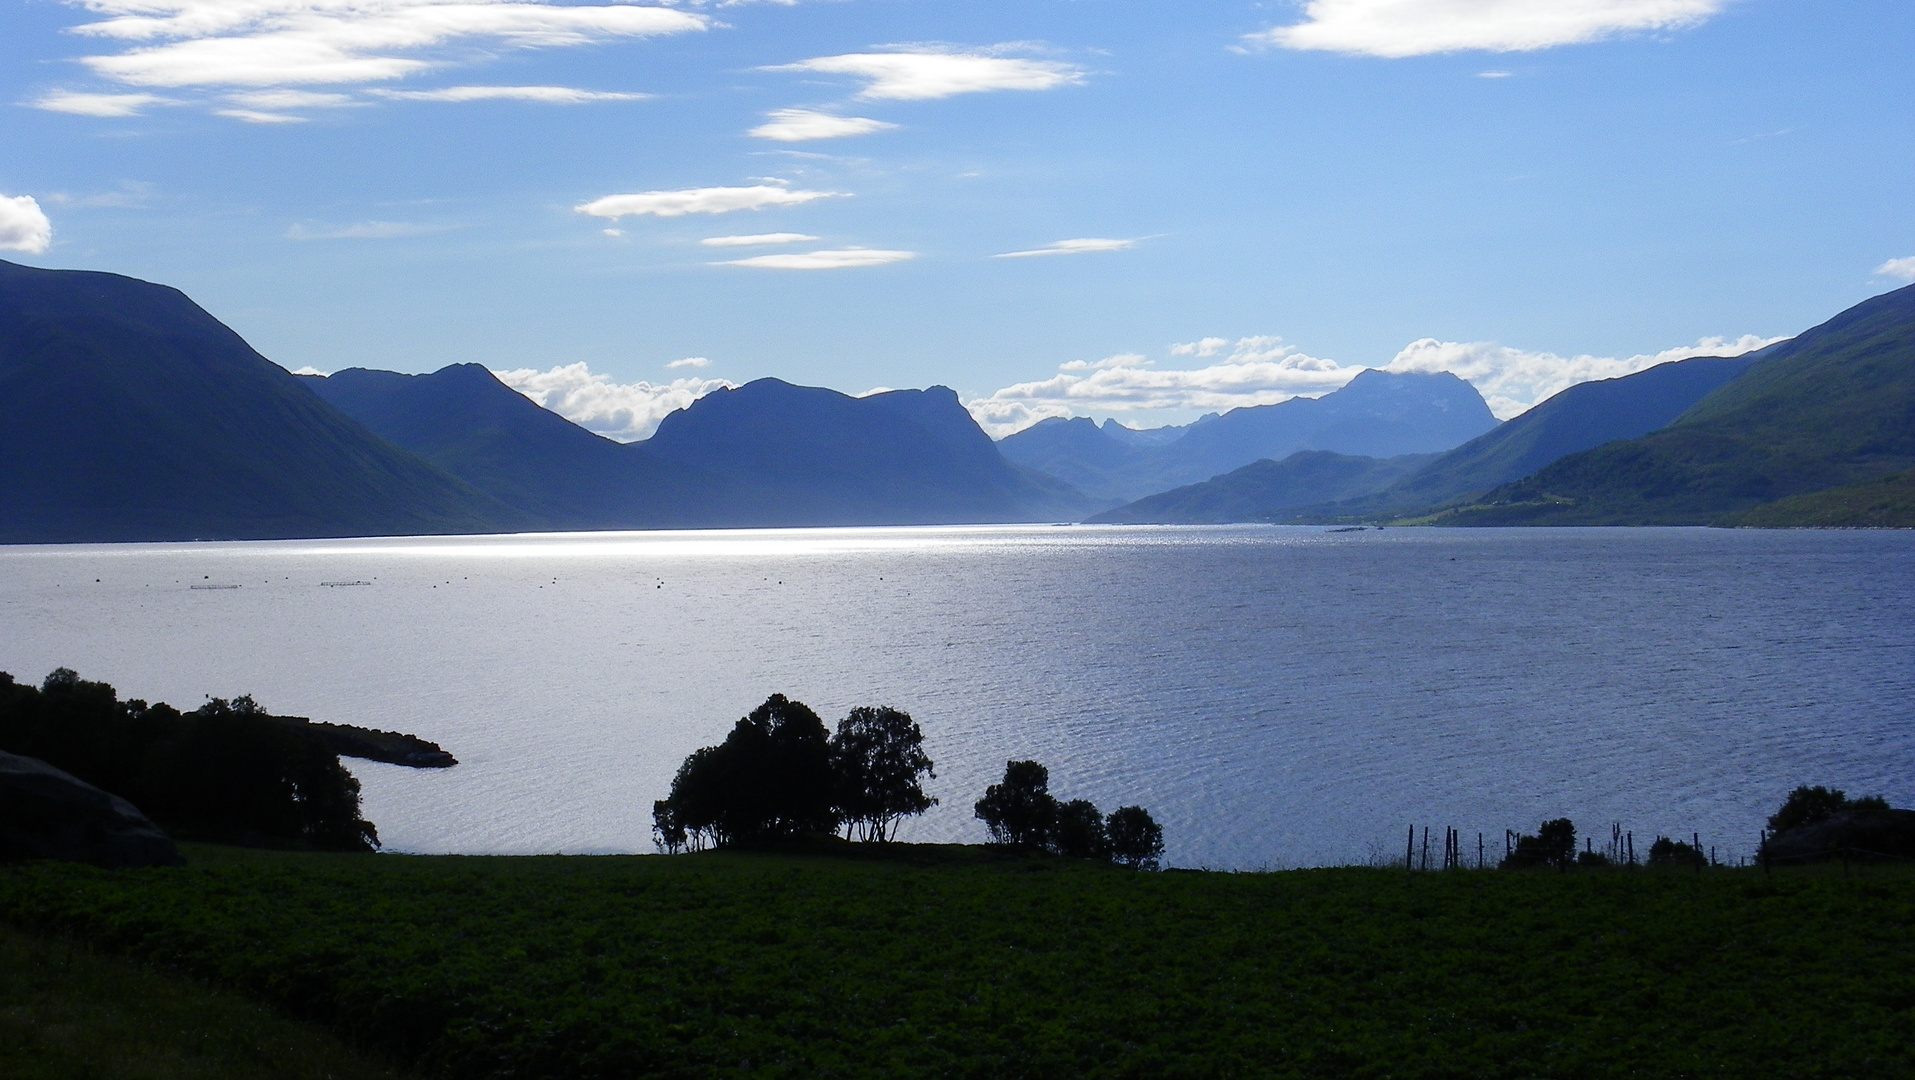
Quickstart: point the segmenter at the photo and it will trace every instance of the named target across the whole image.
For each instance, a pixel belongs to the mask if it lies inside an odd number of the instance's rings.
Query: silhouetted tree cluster
[[[161,826],[179,834],[211,840],[285,843],[327,850],[371,850],[379,846],[374,825],[360,818],[360,785],[319,738],[274,719],[246,695],[233,700],[213,699],[190,713],[136,699],[120,702],[112,685],[80,679],[71,669],[61,668],[49,674],[39,689],[16,683],[11,675],[0,671],[0,750],[37,758],[134,804]]]
[[[1514,848],[1501,864],[1503,869],[1515,869],[1545,866],[1565,870],[1577,860],[1575,827],[1570,819],[1562,818],[1543,822],[1537,834],[1520,836]]]
[[[1652,868],[1675,868],[1688,869],[1708,866],[1707,856],[1689,842],[1674,840],[1667,837],[1658,837],[1651,845],[1648,852],[1647,865]]]
[[[1889,810],[1889,804],[1879,795],[1850,800],[1844,791],[1819,786],[1800,786],[1792,791],[1777,812],[1768,819],[1768,829],[1773,834],[1826,820],[1840,812],[1848,810]]]
[[[1073,858],[1098,858],[1137,869],[1156,870],[1163,852],[1162,830],[1146,810],[1137,806],[1122,807],[1105,818],[1087,799],[1058,803],[1048,790],[1048,770],[1036,761],[1009,761],[1002,781],[990,786],[974,806],[974,817],[984,821],[994,841],[1003,844],[1041,849]]]
[[[702,748],[686,758],[674,778],[668,798],[653,803],[654,838],[662,850],[675,852],[833,832],[842,826],[852,838],[879,841],[891,839],[901,818],[923,812],[937,802],[922,791],[921,778],[935,775],[918,726],[907,713],[888,707],[855,707],[831,736],[814,710],[783,695],[775,695],[737,723],[721,745]]]

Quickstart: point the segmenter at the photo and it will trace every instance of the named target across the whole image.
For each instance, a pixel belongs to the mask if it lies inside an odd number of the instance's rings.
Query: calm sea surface
[[[387,846],[403,851],[493,853],[650,851],[649,813],[681,759],[775,691],[809,703],[830,723],[858,704],[895,704],[920,720],[939,770],[929,788],[943,803],[902,832],[910,841],[982,840],[970,806],[1012,757],[1046,762],[1059,797],[1148,806],[1163,824],[1173,865],[1248,868],[1351,862],[1400,851],[1411,823],[1489,836],[1565,814],[1604,840],[1616,821],[1638,838],[1699,833],[1726,858],[1748,854],[1764,817],[1796,783],[1826,783],[1915,805],[1915,533],[1672,529],[1327,531],[1309,528],[984,527],[667,533],[0,548],[0,668],[33,683],[61,664],[137,697],[193,708],[205,697],[250,693],[272,711],[419,734],[447,746],[463,764],[436,772],[349,761]]]

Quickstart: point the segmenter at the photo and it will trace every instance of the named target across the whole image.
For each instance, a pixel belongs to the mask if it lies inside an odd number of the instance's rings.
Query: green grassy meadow
[[[898,846],[884,852],[525,858],[267,853],[188,845],[188,868],[112,872],[51,862],[0,868],[0,919],[45,941],[76,941],[126,962],[168,969],[326,1026],[365,1053],[424,1074],[451,1077],[1610,1077],[1614,1076],[1867,1077],[1915,1073],[1915,875],[1900,870],[1760,872],[1756,870],[1424,873],[1354,868],[1252,874],[1139,872],[979,849]]]

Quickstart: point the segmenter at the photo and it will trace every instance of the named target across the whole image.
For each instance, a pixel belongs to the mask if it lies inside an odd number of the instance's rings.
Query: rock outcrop
[[[39,858],[83,862],[105,867],[178,866],[185,862],[171,839],[128,801],[82,781],[38,759],[0,752],[0,861]]]

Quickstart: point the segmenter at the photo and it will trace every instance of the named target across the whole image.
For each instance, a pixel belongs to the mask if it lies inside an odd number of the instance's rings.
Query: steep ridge
[[[969,523],[1077,519],[1095,505],[1070,485],[1008,462],[947,387],[892,391],[862,398],[767,378],[737,388],[716,391],[665,418],[652,438],[639,445],[658,458],[720,476],[743,492],[731,525],[746,526]]]
[[[1212,524],[1273,521],[1285,517],[1283,511],[1322,503],[1350,499],[1381,489],[1431,461],[1431,455],[1406,455],[1388,459],[1342,455],[1327,451],[1300,451],[1279,462],[1265,459],[1201,483],[1153,495],[1088,519],[1094,523]]]
[[[1638,439],[1612,443],[1562,458],[1527,478],[1495,489],[1445,519],[1454,524],[1701,524],[1729,521],[1752,508],[1784,498],[1859,483],[1915,466],[1915,285],[1869,299],[1789,341],[1769,347],[1743,374],[1710,394],[1667,427]]]
[[[1136,497],[1133,492],[1152,481],[1140,479],[1140,474],[1150,472],[1154,448],[1125,440],[1123,435],[1114,435],[1088,417],[1052,417],[1044,420],[997,443],[1006,459],[1066,481],[1094,498],[1123,502]]]
[[[1274,405],[1239,408],[1188,427],[1179,438],[1152,447],[1093,428],[1038,425],[1000,441],[1000,447],[1011,460],[1058,475],[1100,495],[1132,500],[1220,475],[1261,459],[1279,461],[1300,450],[1326,450],[1345,455],[1382,458],[1445,451],[1496,427],[1497,422],[1475,388],[1450,373],[1393,373],[1365,369],[1342,388],[1318,398],[1296,398]]]
[[[1617,440],[1635,438],[1663,428],[1710,393],[1744,371],[1761,357],[1760,352],[1737,357],[1697,357],[1660,365],[1627,376],[1578,384],[1562,391],[1486,433],[1442,455],[1404,479],[1345,512],[1434,507],[1526,477],[1564,456]]]
[[[572,530],[692,527],[724,523],[737,512],[735,485],[690,467],[658,459],[638,446],[622,444],[587,431],[504,385],[480,364],[457,364],[424,376],[355,368],[324,376],[301,376],[302,381],[324,399],[386,439],[429,460],[481,490],[536,519],[547,529]]]
[[[324,401],[175,289],[109,273],[38,269],[0,261],[0,462],[0,542],[16,543],[271,538],[507,531],[530,526],[526,517],[418,457],[380,438]]]

